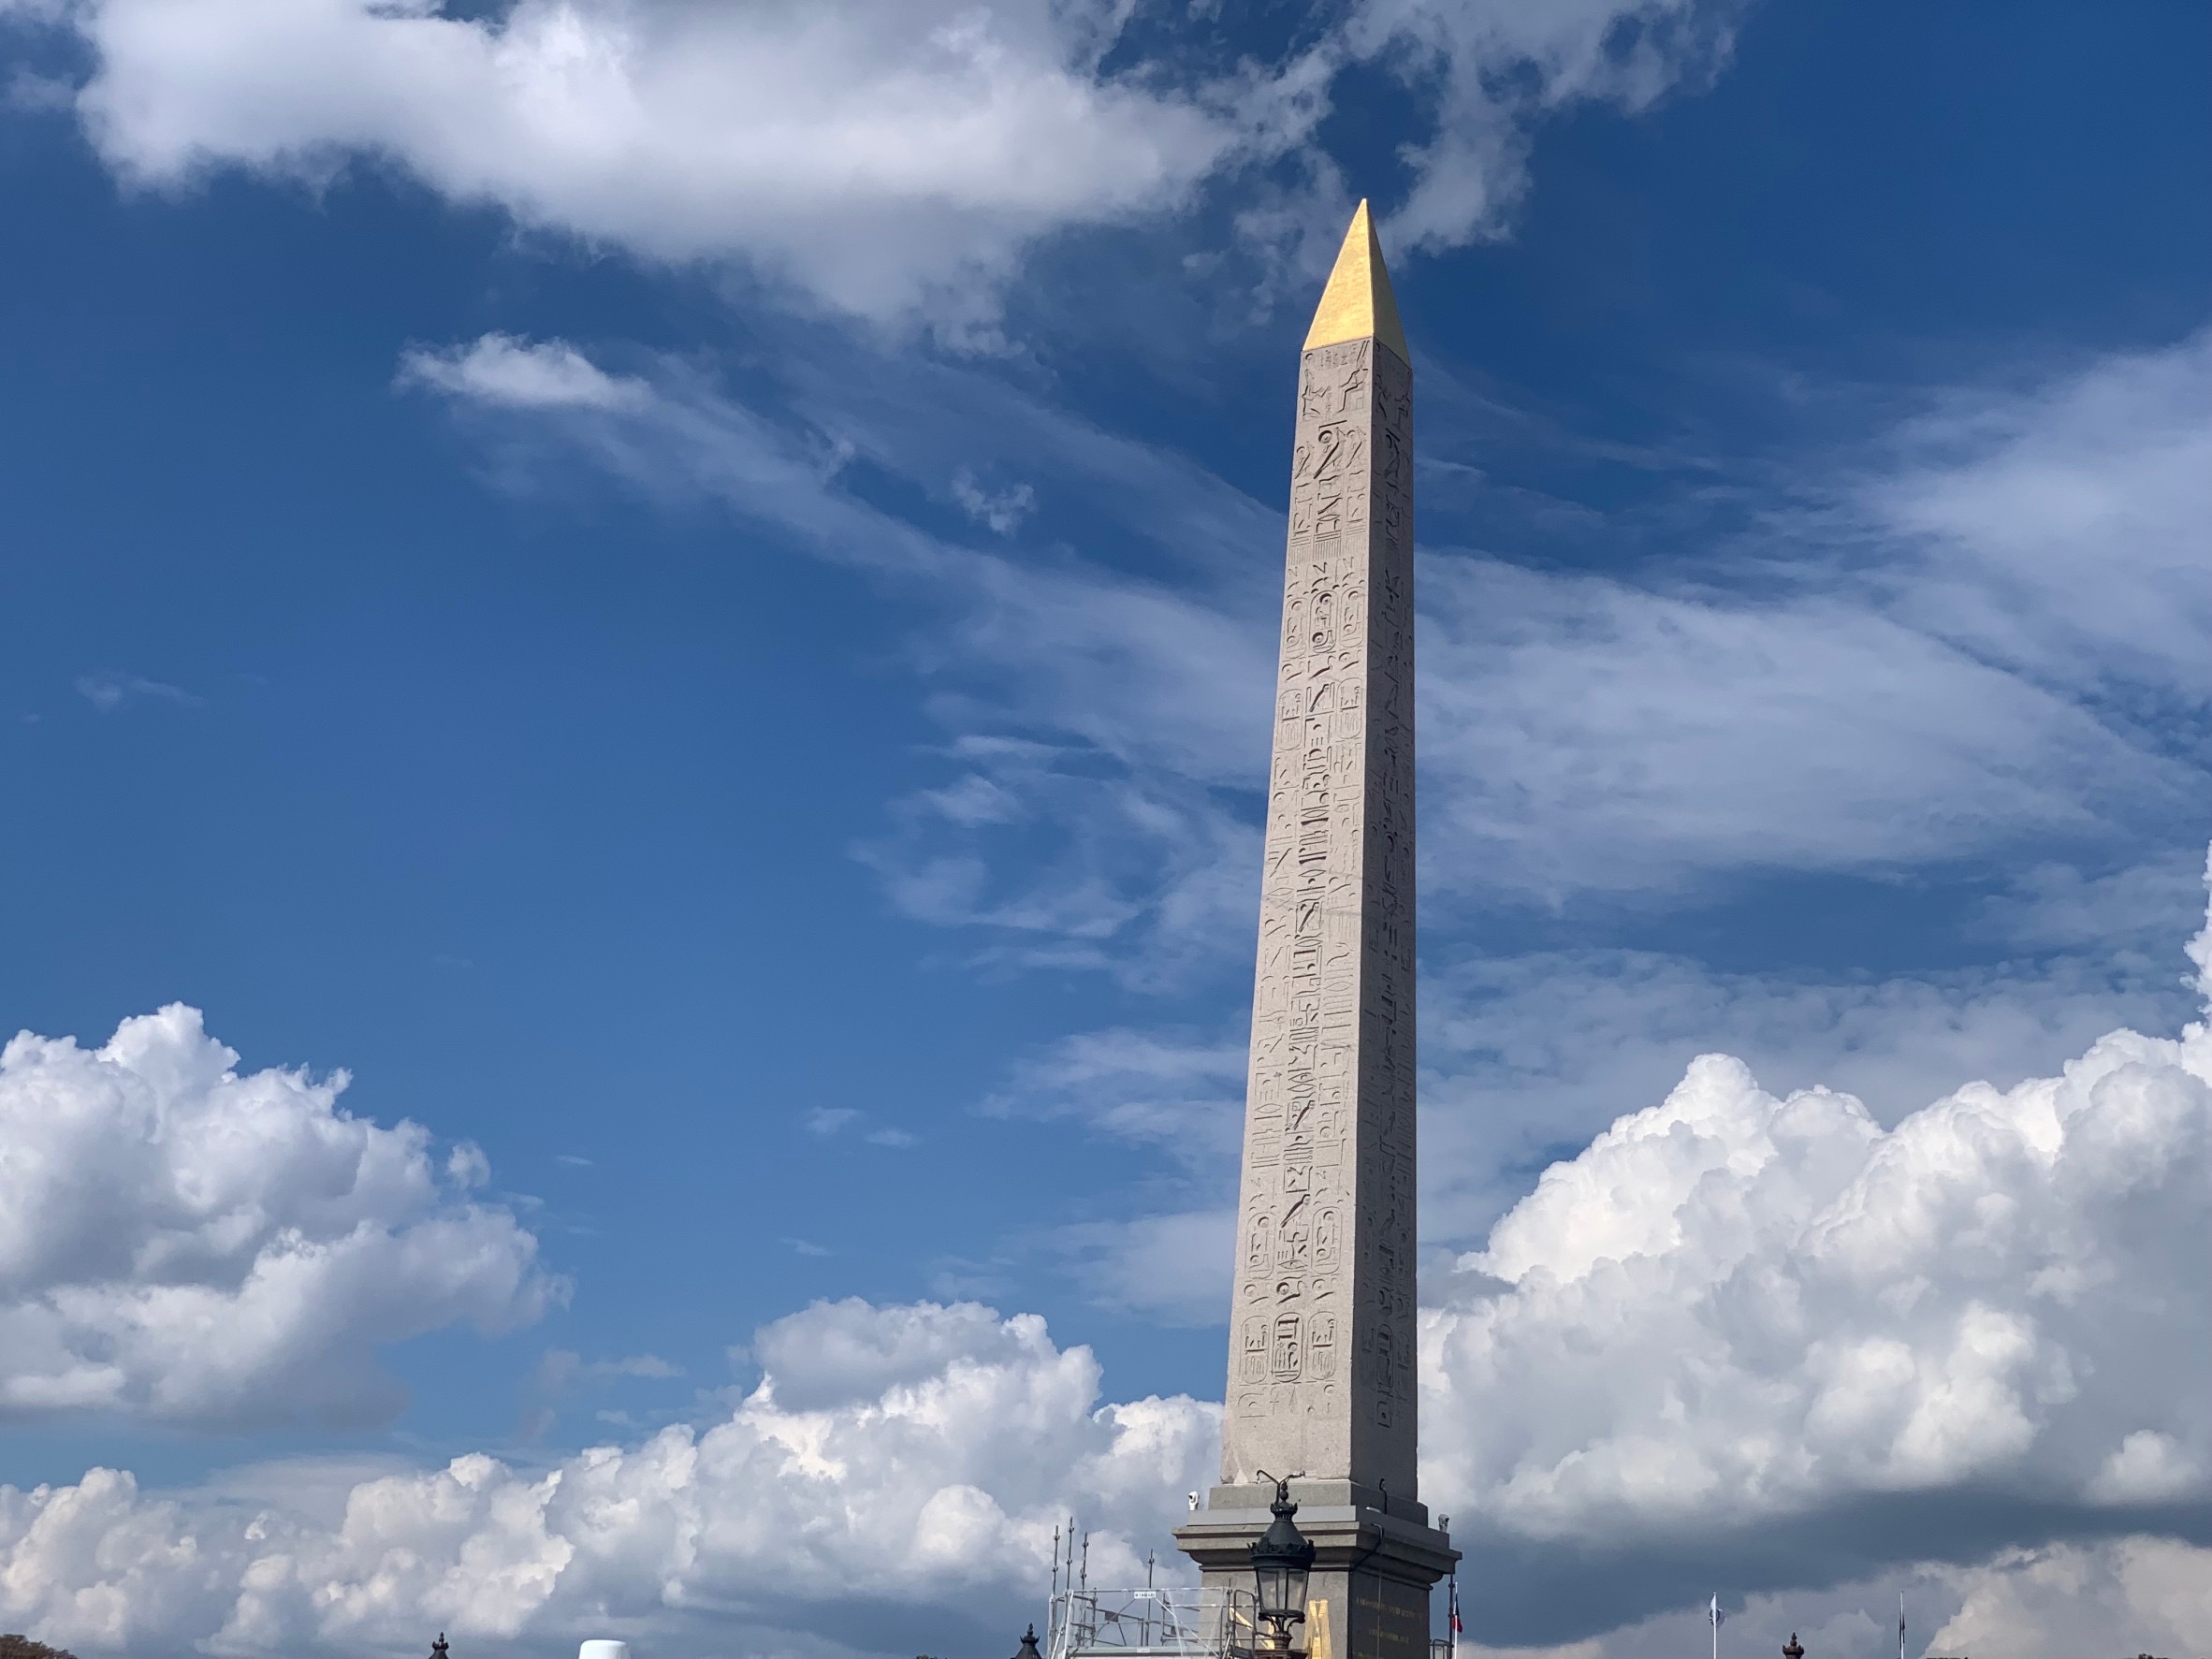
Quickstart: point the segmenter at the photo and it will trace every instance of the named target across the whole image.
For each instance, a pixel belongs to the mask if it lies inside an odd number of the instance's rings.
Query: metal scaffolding
[[[1247,1659],[1255,1651],[1256,1599],[1252,1592],[1224,1588],[1166,1587],[1122,1590],[1091,1590],[1085,1587],[1060,1592],[1053,1598],[1045,1659]]]

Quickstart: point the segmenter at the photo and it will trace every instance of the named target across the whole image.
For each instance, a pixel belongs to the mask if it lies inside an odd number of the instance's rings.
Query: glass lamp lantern
[[[1291,1649],[1291,1625],[1304,1622],[1308,1581],[1317,1549],[1298,1529],[1294,1521],[1297,1506],[1288,1495],[1288,1479],[1278,1479],[1271,1511],[1273,1519],[1267,1531],[1250,1546],[1259,1617],[1270,1626],[1270,1650],[1286,1653]]]

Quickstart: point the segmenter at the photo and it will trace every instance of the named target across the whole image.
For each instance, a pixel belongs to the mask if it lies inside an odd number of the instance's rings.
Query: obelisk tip
[[[1306,351],[1369,337],[1387,346],[1410,366],[1410,356],[1367,202],[1363,197],[1352,218],[1303,346]]]

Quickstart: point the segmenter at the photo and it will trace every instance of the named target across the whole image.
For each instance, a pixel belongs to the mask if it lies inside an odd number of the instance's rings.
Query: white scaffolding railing
[[[1046,1653],[1048,1659],[1241,1659],[1253,1653],[1257,1601],[1252,1592],[1223,1588],[1162,1587],[1128,1590],[1076,1589],[1056,1594],[1052,1604]]]

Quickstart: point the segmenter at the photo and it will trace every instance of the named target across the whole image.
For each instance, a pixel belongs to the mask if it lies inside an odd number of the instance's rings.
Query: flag
[[[1720,1607],[1716,1593],[1712,1597],[1709,1606],[1709,1616],[1711,1623],[1715,1629],[1724,1623],[1727,1615]]]
[[[1449,1619],[1449,1628],[1454,1637],[1463,1634],[1463,1626],[1462,1622],[1456,1584],[1456,1574],[1450,1580],[1448,1600]]]

